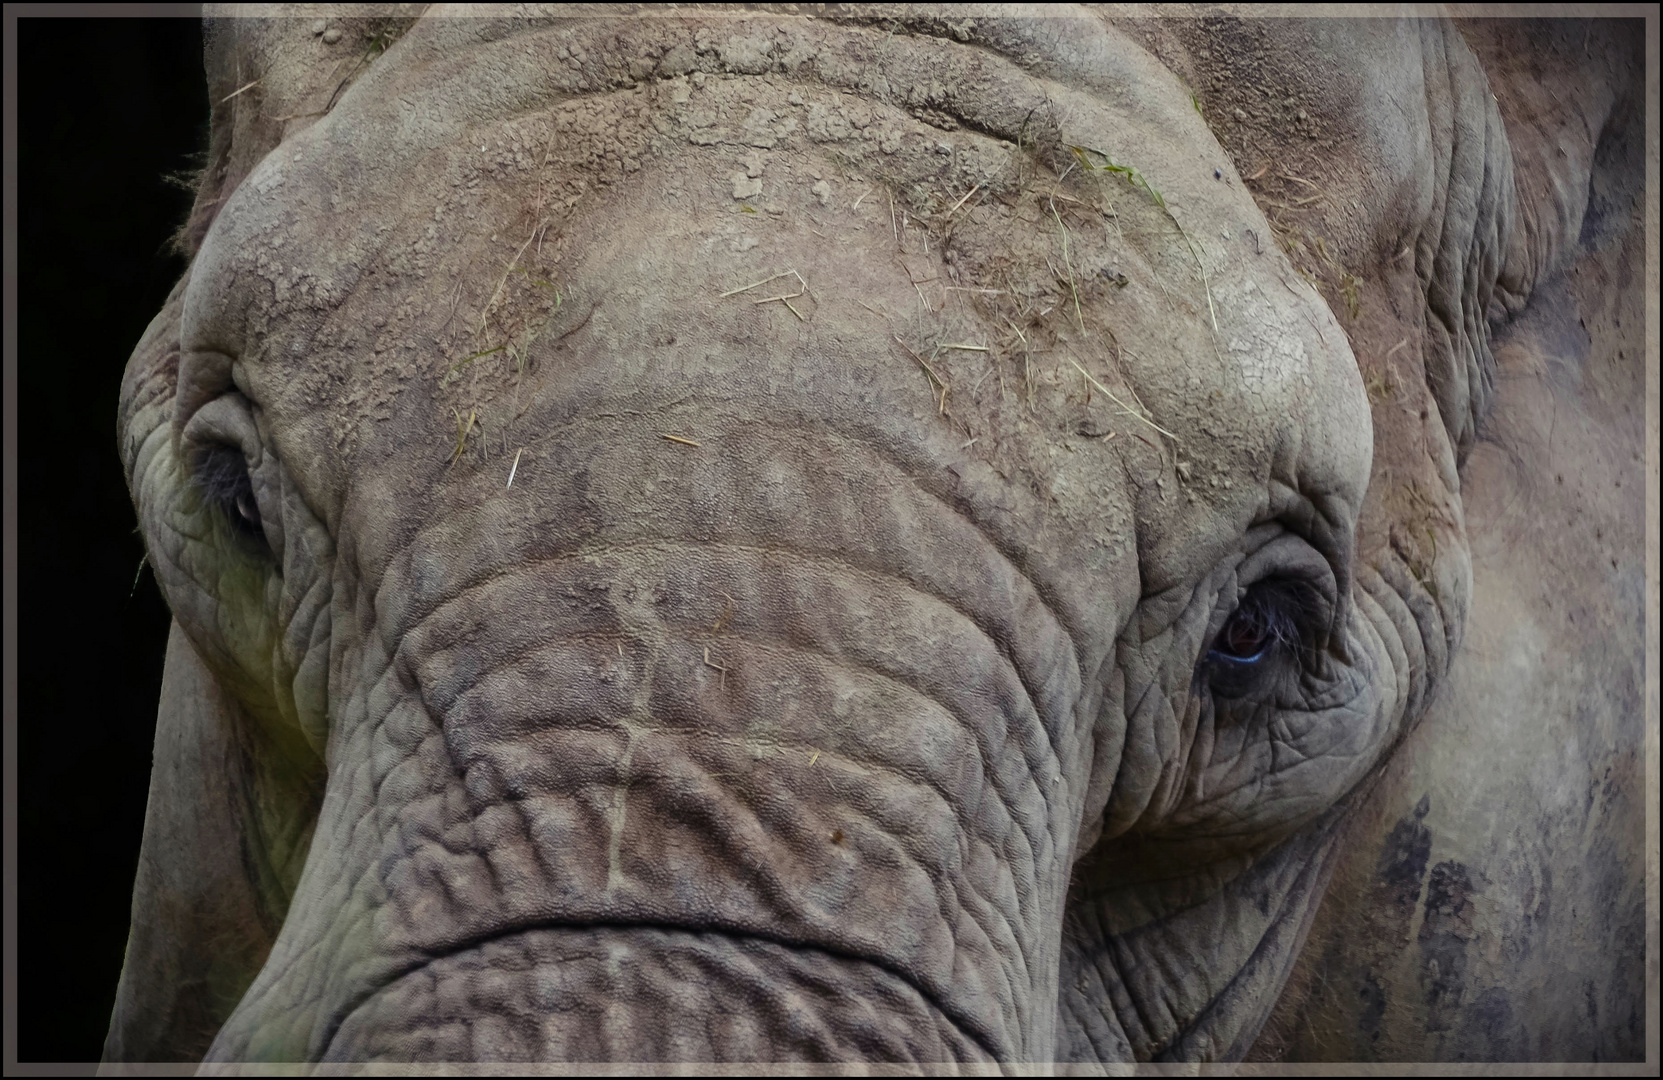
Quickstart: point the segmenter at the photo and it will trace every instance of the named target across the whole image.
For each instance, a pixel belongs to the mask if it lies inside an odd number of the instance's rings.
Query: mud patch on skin
[[[1373,888],[1371,939],[1384,943],[1406,943],[1421,894],[1433,841],[1431,829],[1424,823],[1430,809],[1430,795],[1423,794],[1411,813],[1400,818],[1388,836],[1379,857]],[[1381,981],[1381,972],[1386,971],[1387,957],[1382,955],[1359,971],[1356,982],[1360,1005],[1359,1022],[1360,1049],[1371,1059],[1377,1057],[1376,1050],[1386,1018],[1389,997]]]
[[[1289,983],[1291,997],[1306,1003],[1299,1011],[1273,1015],[1246,1061],[1279,1061],[1312,1058],[1323,1060],[1377,1061],[1394,1059],[1391,1035],[1406,1010],[1414,1008],[1399,991],[1398,955],[1415,944],[1415,924],[1434,841],[1433,828],[1426,823],[1431,811],[1431,796],[1426,793],[1398,819],[1381,846],[1373,868],[1349,882],[1336,882],[1324,905],[1338,905],[1361,913],[1362,922],[1352,939],[1330,939],[1320,954],[1312,953],[1300,961]],[[1307,1048],[1313,1045],[1323,1048],[1315,1055]],[[1368,943],[1358,952],[1358,940]]]
[[[1368,1038],[1371,1044],[1378,1040],[1386,1009],[1386,994],[1378,979],[1373,971],[1364,971],[1359,992],[1359,997],[1362,1003],[1360,1018],[1362,1031]]]
[[[1461,862],[1450,861],[1436,864],[1427,883],[1424,918],[1418,936],[1422,957],[1421,981],[1427,1009],[1427,1031],[1432,1032],[1449,1031],[1459,1018],[1467,965],[1467,946],[1475,938],[1476,895],[1480,892],[1472,871]]]
[[[1399,930],[1398,938],[1404,936],[1419,898],[1431,847],[1431,832],[1423,823],[1430,807],[1429,796],[1423,795],[1411,815],[1401,818],[1388,836],[1381,854],[1377,874],[1379,884],[1388,894],[1388,903],[1383,910]]]
[[[1517,1056],[1517,1050],[1523,1043],[1509,991],[1501,986],[1492,986],[1483,991],[1463,1013],[1462,1036],[1454,1060],[1505,1061]]]

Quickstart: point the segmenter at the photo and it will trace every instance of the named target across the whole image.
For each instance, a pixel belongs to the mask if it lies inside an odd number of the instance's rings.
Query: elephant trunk
[[[215,1044],[214,1057],[567,1059],[1007,1059],[1048,1055],[1054,1038],[1055,950],[1043,928],[1059,924],[1082,783],[1061,764],[1080,682],[1068,634],[1026,574],[967,517],[871,452],[765,454],[736,434],[722,455],[665,454],[562,461],[557,482],[510,492],[480,497],[467,514],[442,513],[385,556],[358,544],[351,558],[382,565],[374,598],[337,601],[335,670],[355,673],[331,737],[330,786],[305,878],[270,962]]]
[[[714,1061],[853,1060],[913,1061],[984,1060],[993,1052],[980,1033],[965,1030],[906,978],[874,962],[787,942],[717,932],[650,927],[601,927],[515,932],[426,964],[381,989],[347,1016],[329,1043],[324,1060]]]

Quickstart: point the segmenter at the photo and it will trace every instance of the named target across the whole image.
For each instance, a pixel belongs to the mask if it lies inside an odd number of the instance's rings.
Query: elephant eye
[[[1276,646],[1291,646],[1297,644],[1299,635],[1295,619],[1294,598],[1284,589],[1270,584],[1256,587],[1247,594],[1216,637],[1210,651],[1212,657],[1243,664],[1259,663]]]
[[[1223,696],[1238,696],[1250,690],[1270,660],[1280,654],[1298,652],[1302,642],[1301,625],[1305,601],[1300,589],[1291,583],[1271,579],[1251,588],[1213,640],[1207,655],[1213,690]]]
[[[1241,662],[1256,662],[1260,660],[1272,639],[1270,629],[1262,618],[1249,617],[1238,612],[1222,630],[1215,644],[1213,651],[1224,657]]]
[[[239,449],[225,444],[215,444],[205,448],[201,453],[194,472],[195,481],[207,502],[217,508],[240,535],[263,540],[264,535],[261,515],[244,455]]]

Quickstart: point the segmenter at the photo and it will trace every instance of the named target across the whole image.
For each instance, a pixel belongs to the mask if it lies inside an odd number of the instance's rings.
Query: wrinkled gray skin
[[[1578,308],[1536,301],[1584,251],[1621,280],[1578,301],[1634,320],[1640,86],[1635,35],[1604,27],[1487,79],[1496,27],[1431,22],[1130,24],[977,11],[834,21],[768,15],[502,21],[409,11],[390,18],[222,20],[209,24],[212,157],[186,238],[194,261],[127,367],[118,435],[151,561],[174,612],[133,928],[105,1057],[209,1061],[386,1059],[1100,1061],[1497,1053],[1432,1021],[1477,999],[1446,965],[1430,1005],[1421,967],[1494,928],[1461,913],[1426,854],[1391,881],[1421,929],[1382,918],[1366,886],[1397,815],[1437,781],[1387,762],[1441,696],[1476,603],[1475,556],[1507,542],[1473,535],[1475,446],[1507,386],[1507,328],[1531,324],[1549,360]],[[1610,813],[1545,837],[1522,867],[1554,867],[1552,927],[1580,895],[1638,921],[1640,845]],[[1385,1013],[1316,993],[1324,970],[1379,988]],[[1602,1001],[1638,1009],[1621,955],[1600,955]],[[1442,789],[1405,820],[1467,841]],[[1552,988],[1509,1000],[1520,1025],[1564,1006]],[[1529,834],[1544,812],[1499,786],[1500,814]],[[1597,857],[1616,891],[1577,885],[1578,860]],[[1469,744],[1504,722],[1468,699]],[[1641,544],[1624,532],[1611,556],[1633,578]],[[1509,995],[1508,961],[1468,963]],[[1578,647],[1638,655],[1627,622],[1620,637]],[[1639,705],[1613,693],[1619,743]],[[1605,224],[1584,229],[1592,189]]]

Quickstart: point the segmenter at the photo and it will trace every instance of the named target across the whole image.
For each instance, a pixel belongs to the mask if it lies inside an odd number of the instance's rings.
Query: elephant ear
[[[1464,19],[1421,24],[1433,180],[1444,188],[1422,227],[1416,262],[1435,339],[1426,376],[1460,463],[1464,462],[1493,403],[1497,367],[1490,337],[1522,312],[1539,286],[1565,269],[1582,245],[1624,226],[1643,173],[1638,60],[1614,23],[1576,20]]]
[[[234,700],[224,693],[175,621],[170,633],[154,749],[151,781],[125,960],[104,1052],[105,1061],[192,1061],[200,1059],[268,955],[281,919],[264,903],[249,864],[253,848],[250,810],[255,797],[244,734],[248,729]]]
[[[1643,186],[1643,58],[1634,23],[1574,20],[1292,20],[1269,22],[1210,19],[1162,26],[1160,50],[1199,92],[1200,106],[1290,259],[1322,291],[1352,345],[1370,401],[1375,431],[1372,473],[1356,546],[1358,586],[1404,615],[1405,734],[1425,714],[1449,721],[1448,706],[1429,711],[1432,689],[1445,678],[1459,692],[1462,674],[1448,671],[1469,617],[1473,564],[1467,530],[1476,487],[1495,476],[1463,467],[1482,436],[1499,387],[1529,373],[1507,369],[1529,350],[1492,349],[1492,337],[1569,318],[1540,295],[1583,247],[1627,226]],[[1425,874],[1440,829],[1465,838],[1488,836],[1472,815],[1453,823],[1414,791],[1389,837],[1376,805],[1395,805],[1406,768],[1450,778],[1469,768],[1501,772],[1503,759],[1486,754],[1481,765],[1428,764],[1423,731],[1380,783],[1356,797],[1333,865],[1344,884],[1316,916],[1314,936],[1253,1057],[1317,1051],[1334,1060],[1379,1053],[1380,1009],[1412,1016],[1416,1001],[1458,996],[1461,974],[1440,954],[1434,898],[1464,885],[1465,865],[1441,862],[1426,885],[1427,918],[1417,946],[1432,971],[1391,982]],[[1506,712],[1485,733],[1495,743],[1524,741]],[[1430,1018],[1424,1045],[1408,1045],[1403,1060],[1436,1058]],[[1499,848],[1518,835],[1518,817],[1504,816]],[[1553,746],[1582,746],[1590,735],[1568,730]],[[1343,999],[1347,1004],[1317,1012],[1313,1003]],[[1565,642],[1587,631],[1568,625]],[[1464,943],[1471,927],[1451,931]]]
[[[177,241],[186,254],[195,254],[220,208],[262,158],[283,141],[325,116],[346,90],[428,8],[426,4],[321,5],[280,4],[259,6],[257,15],[244,14],[243,5],[204,5],[205,64],[211,107],[208,158],[193,207]]]

